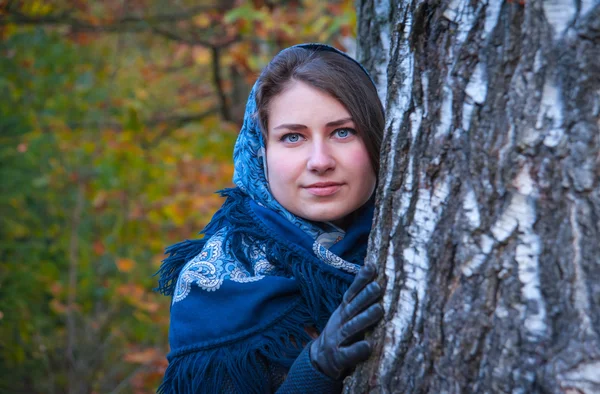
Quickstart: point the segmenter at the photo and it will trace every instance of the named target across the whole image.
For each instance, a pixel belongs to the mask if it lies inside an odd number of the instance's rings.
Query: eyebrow
[[[283,129],[296,130],[300,130],[308,128],[304,125],[300,124],[282,124],[278,126],[273,128],[273,130]],[[347,123],[353,120],[352,117],[347,117],[349,118],[345,118],[329,122],[326,125],[326,127],[334,127],[342,125]]]

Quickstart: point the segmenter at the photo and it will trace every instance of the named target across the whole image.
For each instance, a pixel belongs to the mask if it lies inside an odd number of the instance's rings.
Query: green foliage
[[[99,26],[117,22],[115,2],[83,2],[61,26],[18,22],[23,15],[33,18],[65,13],[59,2],[30,2],[15,10],[0,8],[0,17],[11,17],[14,22],[0,29],[0,392],[56,393],[69,392],[154,392],[166,365],[169,299],[152,292],[165,246],[196,235],[223,201],[213,192],[229,185],[233,171],[231,156],[247,92],[261,67],[282,47],[302,41],[330,41],[353,32],[354,13],[350,2],[328,4],[307,0],[294,9],[257,7],[248,2],[230,10],[196,12],[173,26],[178,28],[213,30],[218,34],[238,36],[237,41],[221,50],[222,87],[234,120],[223,120],[213,74],[211,51],[201,45],[189,45],[163,38],[145,24],[123,24],[123,31],[74,32],[68,24]],[[161,2],[157,0],[150,9],[161,11]]]

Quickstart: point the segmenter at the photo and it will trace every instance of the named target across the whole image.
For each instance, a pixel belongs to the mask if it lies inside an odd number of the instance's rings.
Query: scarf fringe
[[[236,259],[251,269],[251,264],[246,254],[248,247],[248,239],[264,247],[266,254],[267,260],[283,271],[283,275],[297,278],[300,285],[302,296],[306,303],[313,322],[319,332],[323,329],[331,314],[341,302],[343,294],[353,280],[353,275],[341,271],[327,265],[319,260],[316,256],[310,255],[298,245],[284,241],[266,226],[262,225],[261,220],[247,204],[232,204],[227,211],[227,218],[232,227],[223,241],[229,244]]]
[[[301,289],[319,331],[324,327],[324,323],[339,304],[343,294],[353,280],[353,276],[326,265],[313,256],[308,257],[300,247],[290,243],[284,244],[276,234],[272,234],[248,206],[244,203],[248,196],[238,188],[230,188],[219,191],[220,195],[227,198],[225,202],[202,232],[204,238],[197,240],[186,240],[166,248],[167,257],[156,274],[159,278],[157,291],[164,295],[171,296],[182,268],[191,259],[200,253],[206,242],[212,235],[224,226],[231,226],[223,242],[228,243],[235,257],[251,271],[252,267],[247,255],[249,239],[263,246],[269,261],[277,264],[278,268],[284,271],[285,275],[300,279]]]
[[[157,390],[157,394],[185,394],[231,392],[263,394],[272,392],[273,386],[268,364],[273,363],[289,369],[304,347],[310,342],[311,338],[303,328],[310,317],[305,303],[299,303],[296,307],[278,319],[270,323],[268,327],[248,337],[242,338],[224,345],[210,347],[181,349],[174,354],[169,355],[169,363],[162,383]]]
[[[160,284],[154,290],[164,295],[169,296],[173,295],[177,280],[182,269],[186,263],[200,253],[208,239],[217,231],[226,224],[227,218],[227,211],[237,202],[241,202],[243,195],[241,192],[237,193],[235,187],[218,191],[221,197],[227,197],[226,201],[220,209],[216,212],[208,225],[200,232],[205,237],[195,240],[186,240],[170,246],[164,252],[170,256],[163,260],[159,269],[153,276],[159,276],[158,282]]]
[[[164,260],[156,275],[160,275],[159,290],[162,294],[172,295],[179,275],[185,263],[200,253],[205,243],[215,232],[224,227],[229,228],[224,240],[236,259],[252,272],[251,263],[248,256],[249,243],[261,245],[265,250],[267,260],[276,265],[277,275],[297,278],[301,294],[297,305],[265,325],[257,328],[250,334],[242,334],[234,338],[209,345],[197,346],[179,349],[169,355],[169,363],[162,383],[158,390],[158,394],[235,392],[246,393],[267,393],[272,391],[272,384],[267,365],[277,365],[287,368],[291,366],[306,343],[310,342],[311,338],[304,329],[312,324],[318,332],[322,331],[332,313],[340,303],[344,292],[353,280],[353,275],[338,270],[327,265],[294,243],[288,242],[268,228],[246,203],[248,198],[240,189],[223,189],[220,194],[228,198],[203,231],[204,239],[184,241],[168,248],[169,257]]]

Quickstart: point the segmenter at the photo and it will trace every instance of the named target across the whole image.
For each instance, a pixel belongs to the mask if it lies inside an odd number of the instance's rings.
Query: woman
[[[243,126],[234,149],[234,188],[220,192],[228,198],[206,228],[202,240],[186,241],[171,247],[160,271],[160,291],[172,296],[169,364],[159,393],[320,393],[341,392],[343,378],[371,353],[371,345],[364,338],[365,331],[381,319],[384,312],[378,303],[381,293],[374,266],[363,266],[372,219],[374,194],[384,119],[382,107],[371,79],[359,63],[331,47],[319,44],[302,44],[280,52],[263,71],[249,97]]]

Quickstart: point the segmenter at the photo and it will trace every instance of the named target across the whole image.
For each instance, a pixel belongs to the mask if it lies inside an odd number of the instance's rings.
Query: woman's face
[[[376,176],[363,140],[358,135],[350,114],[342,104],[331,96],[302,82],[295,81],[271,101],[268,119],[268,133],[266,154],[269,185],[272,193],[278,202],[290,212],[300,217],[314,221],[339,221],[365,203],[373,193],[376,181]]]

